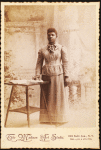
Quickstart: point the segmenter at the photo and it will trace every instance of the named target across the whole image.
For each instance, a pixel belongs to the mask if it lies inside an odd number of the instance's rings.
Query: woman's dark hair
[[[55,33],[57,37],[57,32],[55,28],[50,28],[48,29],[47,30],[47,34],[50,32],[55,32]]]

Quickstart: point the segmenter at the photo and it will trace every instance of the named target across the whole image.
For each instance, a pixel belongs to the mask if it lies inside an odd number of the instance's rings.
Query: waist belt
[[[46,75],[50,76],[55,75],[63,74],[63,69],[62,64],[58,64],[60,65],[44,65],[42,68],[42,75]]]

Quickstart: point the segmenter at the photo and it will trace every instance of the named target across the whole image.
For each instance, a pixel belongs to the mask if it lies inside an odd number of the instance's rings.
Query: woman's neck
[[[57,42],[49,42],[50,45],[53,45]]]

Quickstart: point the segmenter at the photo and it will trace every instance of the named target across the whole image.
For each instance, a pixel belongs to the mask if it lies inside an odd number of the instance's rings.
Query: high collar
[[[54,51],[58,49],[58,43],[54,43],[53,45],[49,44],[47,45],[47,49],[50,53],[54,53]]]

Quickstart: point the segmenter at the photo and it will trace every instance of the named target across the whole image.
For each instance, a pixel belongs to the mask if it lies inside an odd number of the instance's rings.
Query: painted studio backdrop
[[[5,82],[6,82],[12,79],[26,79],[30,80],[35,73],[35,67],[37,59],[38,50],[45,45],[47,45],[47,30],[50,26],[56,28],[58,35],[57,41],[60,44],[67,47],[68,54],[69,58],[69,74],[71,82],[68,86],[68,95],[69,107],[74,110],[85,109],[92,109],[93,120],[95,117],[95,105],[96,93],[95,89],[96,71],[96,6],[78,5],[79,6],[57,5],[33,5],[27,6],[21,5],[17,6],[13,5],[11,6],[5,6],[5,18],[4,22],[5,27],[4,28],[5,32],[4,37],[4,57],[5,65],[4,63],[5,75]],[[16,87],[13,96],[13,101],[11,105],[11,109],[12,108],[20,107],[25,105],[25,89],[22,87]],[[30,105],[40,107],[40,92],[39,85],[35,87],[30,87],[29,93]],[[5,110],[7,109],[8,103],[11,87],[5,85]],[[89,126],[95,126],[94,120]]]

